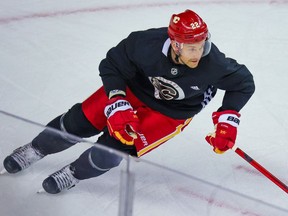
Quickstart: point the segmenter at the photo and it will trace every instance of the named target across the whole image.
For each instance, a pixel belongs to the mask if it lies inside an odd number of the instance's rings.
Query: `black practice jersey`
[[[106,58],[101,61],[99,68],[100,73],[106,93],[116,89],[125,91],[127,85],[137,97],[149,107],[171,117],[178,119],[184,119],[192,117],[203,109],[210,101],[216,93],[217,89],[225,90],[225,94],[223,100],[222,105],[219,110],[234,110],[239,111],[246,103],[252,95],[255,89],[253,78],[251,74],[245,65],[239,64],[234,59],[228,58],[212,43],[210,53],[202,58],[196,68],[190,68],[186,65],[176,64],[172,61],[170,54],[171,45],[167,32],[167,28],[159,28],[142,31],[132,32],[128,37],[120,42],[117,46],[110,49],[107,54]]]

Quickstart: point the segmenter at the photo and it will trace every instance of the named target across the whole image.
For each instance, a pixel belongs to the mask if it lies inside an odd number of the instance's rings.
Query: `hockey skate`
[[[80,180],[74,177],[73,172],[70,165],[68,165],[59,170],[52,174],[43,181],[42,186],[44,190],[48,193],[52,194],[56,194],[59,193],[64,190],[67,190],[75,186]]]
[[[45,156],[32,146],[32,143],[29,143],[25,145],[18,148],[13,151],[11,155],[7,156],[4,160],[3,163],[5,170],[9,173],[16,173],[28,167],[32,164],[41,159]]]

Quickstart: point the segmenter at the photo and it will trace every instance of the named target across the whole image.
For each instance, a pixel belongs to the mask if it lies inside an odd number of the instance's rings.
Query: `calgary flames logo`
[[[162,77],[149,77],[150,81],[154,87],[155,90],[154,93],[155,98],[163,100],[180,100],[184,98],[184,93],[182,89],[175,83]]]

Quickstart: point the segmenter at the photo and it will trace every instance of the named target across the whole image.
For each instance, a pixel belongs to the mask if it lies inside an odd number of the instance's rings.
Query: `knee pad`
[[[91,147],[89,152],[88,157],[90,163],[94,168],[99,170],[102,171],[107,171],[110,169],[119,165],[123,158],[122,157],[115,154],[109,152],[109,151],[95,147]]]
[[[85,137],[89,137],[98,134],[100,131],[93,127],[89,121],[85,117],[80,104],[75,104],[68,112],[61,115],[57,117],[47,124],[47,126],[74,135],[78,136],[82,138]],[[43,130],[38,136],[33,139],[32,144],[35,148],[39,149],[40,152],[45,155],[50,154],[56,153],[64,150],[74,145],[77,141],[72,139],[69,137],[59,133],[53,131],[48,129]]]
[[[96,177],[105,173],[110,170],[110,169],[119,165],[123,158],[120,156],[111,153],[105,150],[94,147],[91,147],[82,154],[80,156],[77,160],[72,163],[71,164],[74,170],[74,175],[78,180],[86,179],[94,177]]]
[[[37,136],[32,140],[32,146],[39,150],[43,155],[53,154],[64,150],[70,147],[76,143],[76,141],[72,141],[71,139],[67,139],[66,137],[61,134],[54,131],[48,128],[47,128],[43,131]],[[60,123],[61,115],[60,115],[47,124],[48,127],[58,129],[56,130],[61,130]]]

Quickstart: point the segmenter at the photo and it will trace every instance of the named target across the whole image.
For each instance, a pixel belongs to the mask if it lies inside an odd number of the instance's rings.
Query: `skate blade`
[[[37,194],[46,193],[46,191],[42,188],[38,190],[37,193]]]
[[[8,173],[4,167],[0,172],[0,175],[2,175],[6,173]]]

